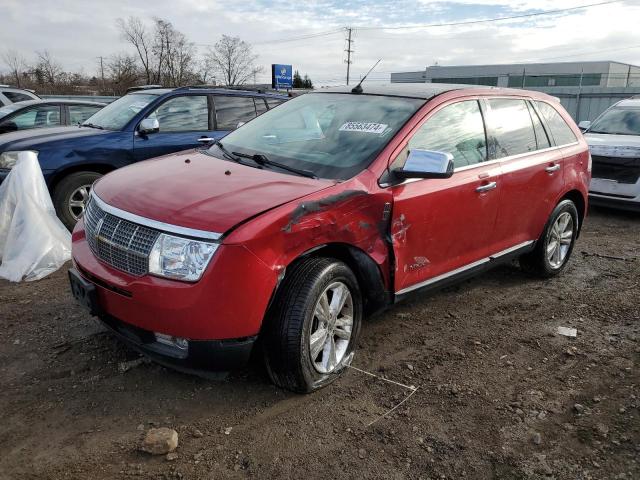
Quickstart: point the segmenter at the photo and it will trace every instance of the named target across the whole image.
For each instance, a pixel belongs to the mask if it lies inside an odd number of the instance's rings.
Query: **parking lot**
[[[640,351],[640,216],[616,211],[592,209],[568,269],[560,276],[544,282],[524,275],[515,265],[504,267],[441,292],[413,298],[365,322],[353,366],[357,367],[327,388],[310,395],[296,395],[272,386],[259,362],[222,380],[209,380],[178,373],[150,363],[130,361],[139,357],[111,338],[99,324],[77,307],[68,291],[66,267],[41,281],[23,284],[0,283],[0,410],[4,416],[0,428],[0,478],[309,478],[603,478],[640,478],[640,375],[637,370]],[[176,428],[180,436],[177,458],[152,457],[138,450],[143,433],[153,425]],[[412,390],[369,375],[360,370],[418,389],[386,418],[380,416],[403,401]],[[557,326],[577,327],[577,339],[564,337],[555,333]]]

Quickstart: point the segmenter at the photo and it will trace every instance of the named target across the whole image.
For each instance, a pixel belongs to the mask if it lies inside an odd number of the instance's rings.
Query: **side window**
[[[454,164],[456,168],[479,163],[487,160],[486,136],[482,114],[478,102],[474,101],[464,101],[447,106],[437,112],[422,125],[409,141],[408,150],[414,149],[433,150],[451,153],[454,158]]]
[[[4,126],[12,125],[13,129],[21,130],[46,127],[59,126],[60,124],[60,106],[46,105],[28,109],[25,111],[17,114],[11,118],[2,122],[3,127]]]
[[[492,151],[495,158],[500,158],[530,152],[537,150],[537,144],[532,121],[528,108],[524,100],[512,99],[488,99],[490,108],[489,117],[489,124],[493,139]]]
[[[264,99],[262,98],[254,98],[256,110],[257,115],[261,115],[263,113],[268,110],[268,108]]]
[[[550,141],[539,117],[538,114],[531,104],[528,103],[529,111],[533,122],[534,128],[538,149],[550,148],[551,144]]]
[[[22,93],[5,91],[4,94],[11,102],[16,103],[24,101],[34,100],[35,98],[28,95]]]
[[[70,119],[69,121],[70,125],[76,125],[84,122],[102,107],[97,106],[83,105],[68,105],[69,115]]]
[[[550,131],[551,135],[555,141],[555,144],[559,146],[573,143],[577,141],[577,139],[571,128],[567,124],[560,114],[550,105],[545,102],[539,101],[535,101],[536,105],[540,112],[546,124]]]
[[[275,108],[277,106],[285,102],[285,100],[283,99],[267,98],[269,99],[266,99],[269,109]]]
[[[168,100],[158,107],[155,111],[150,114],[148,118],[155,118],[159,121],[160,132],[203,131],[209,130],[209,113],[207,96],[179,96]]]
[[[253,98],[236,96],[216,96],[214,100],[216,109],[217,127],[218,130],[235,130],[240,122],[247,122],[256,117],[256,113]]]

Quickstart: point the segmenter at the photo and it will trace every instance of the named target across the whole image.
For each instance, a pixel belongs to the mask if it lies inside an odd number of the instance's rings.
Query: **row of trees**
[[[131,51],[99,58],[96,75],[86,75],[80,72],[66,72],[47,50],[35,53],[35,58],[29,61],[15,50],[6,50],[1,58],[10,73],[0,76],[0,83],[9,83],[24,88],[32,88],[43,94],[68,93],[80,93],[84,90],[104,94],[122,94],[131,86],[142,84],[158,84],[171,87],[193,84],[212,84],[234,86],[255,82],[256,76],[265,70],[257,64],[258,56],[254,53],[251,45],[237,37],[223,35],[214,46],[209,46],[203,54],[199,54],[195,45],[167,19],[155,18],[145,21],[137,17],[116,20],[116,25],[123,41],[131,46]],[[294,77],[294,88],[312,88],[312,81],[306,76],[302,78],[297,71]]]

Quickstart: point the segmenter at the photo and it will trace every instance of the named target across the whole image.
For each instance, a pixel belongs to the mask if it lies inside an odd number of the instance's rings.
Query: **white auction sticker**
[[[383,124],[367,122],[347,122],[338,129],[341,131],[350,131],[368,133],[378,134],[382,134],[388,126],[387,124]]]

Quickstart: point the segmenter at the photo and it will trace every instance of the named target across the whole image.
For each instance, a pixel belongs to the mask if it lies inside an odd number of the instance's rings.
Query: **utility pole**
[[[351,58],[351,54],[354,52],[351,48],[351,44],[353,43],[352,36],[352,28],[350,27],[346,27],[348,33],[347,44],[347,49],[345,50],[347,53],[347,58],[346,63],[347,65],[346,84],[349,85],[350,68],[351,62],[352,64]]]
[[[104,72],[103,61],[103,57],[99,55],[101,72],[102,88],[102,89],[104,93],[105,85]]]

